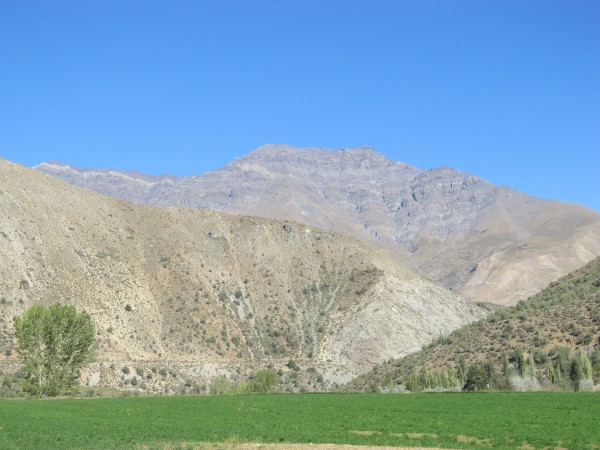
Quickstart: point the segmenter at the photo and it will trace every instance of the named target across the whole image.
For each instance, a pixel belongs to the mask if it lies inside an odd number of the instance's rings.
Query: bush
[[[250,388],[252,392],[257,393],[266,393],[275,392],[278,388],[280,380],[276,372],[272,369],[262,369],[258,371],[250,382]]]
[[[221,395],[229,393],[230,389],[230,384],[225,375],[220,375],[212,378],[210,382],[209,392],[213,395]]]
[[[469,367],[465,381],[464,390],[471,391],[475,391],[484,390],[489,388],[489,380],[483,365],[476,363]]]
[[[231,389],[229,393],[233,395],[243,395],[252,393],[250,383],[244,382],[245,383],[240,383],[236,385],[232,388]]]
[[[582,392],[589,391],[593,391],[594,385],[592,380],[590,379],[582,379],[578,381],[578,386],[577,390]]]
[[[287,367],[291,369],[291,370],[298,371],[300,370],[300,368],[298,364],[295,360],[291,359],[290,359],[287,364]]]
[[[514,390],[521,392],[536,391],[541,390],[541,386],[539,381],[535,377],[527,375],[525,376],[519,376],[517,375],[510,378],[510,382]]]

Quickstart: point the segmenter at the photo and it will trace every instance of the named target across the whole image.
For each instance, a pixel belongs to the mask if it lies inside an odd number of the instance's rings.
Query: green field
[[[544,393],[409,394],[326,394],[223,396],[205,397],[150,397],[50,400],[0,400],[0,448],[159,448],[163,446],[207,442],[324,443],[465,448],[555,448],[600,448],[600,395],[592,393]]]

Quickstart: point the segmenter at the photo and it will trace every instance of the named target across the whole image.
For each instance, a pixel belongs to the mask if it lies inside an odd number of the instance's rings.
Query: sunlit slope
[[[229,215],[200,209],[153,208],[105,197],[0,159],[0,281],[1,359],[15,358],[12,319],[33,303],[47,304],[59,300],[89,311],[97,327],[100,361],[160,361],[162,365],[179,361],[197,365],[197,376],[213,375],[210,364],[230,364],[232,369],[250,364],[263,367],[271,363],[282,365],[292,358],[321,369],[326,374],[335,372],[344,378],[363,372],[381,361],[413,352],[431,340],[481,316],[481,311],[456,295],[425,280],[386,255],[349,236],[308,227],[299,223]]]

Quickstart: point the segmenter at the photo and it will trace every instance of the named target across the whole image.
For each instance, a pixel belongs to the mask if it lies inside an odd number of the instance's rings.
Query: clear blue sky
[[[263,144],[272,143],[333,148],[371,146],[392,159],[403,161],[423,169],[448,165],[538,196],[583,204],[600,211],[600,1],[592,0],[342,0],[73,0],[0,0],[0,156],[26,165],[55,160],[81,167],[131,169],[153,174],[197,174],[217,168]]]

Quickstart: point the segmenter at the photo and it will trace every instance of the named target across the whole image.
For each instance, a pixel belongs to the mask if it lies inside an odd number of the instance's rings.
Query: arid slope
[[[24,167],[0,159],[0,284],[1,358],[15,358],[12,319],[33,303],[47,304],[59,300],[87,310],[95,322],[100,343],[99,360],[113,363],[118,373],[120,361],[155,362],[162,365],[185,364],[188,376],[210,377],[227,365],[231,374],[245,371],[247,367],[284,366],[289,359],[300,360],[302,367],[313,367],[332,380],[343,381],[386,359],[411,353],[431,340],[481,316],[481,311],[456,295],[425,280],[383,253],[373,250],[355,238],[298,224],[248,216],[238,217],[201,209],[155,208],[104,197]]]

